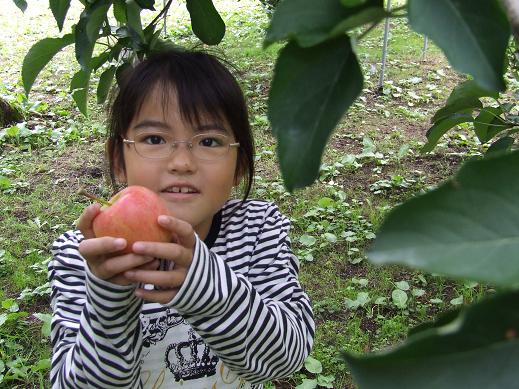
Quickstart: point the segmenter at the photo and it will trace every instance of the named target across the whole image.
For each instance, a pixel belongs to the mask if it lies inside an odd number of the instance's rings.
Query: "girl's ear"
[[[122,149],[114,147],[112,157],[111,155],[112,160],[111,161],[113,174],[118,183],[126,183],[127,181],[125,166],[124,162],[124,158]],[[110,155],[110,153],[107,154]]]
[[[115,177],[118,183],[125,184],[127,181],[126,172],[123,165],[122,168],[118,162],[115,166],[114,164],[114,169]]]
[[[127,181],[126,171],[125,169],[123,157],[122,156],[120,157],[116,157],[114,160],[114,166],[113,164],[114,174],[116,179],[118,183],[125,184]]]

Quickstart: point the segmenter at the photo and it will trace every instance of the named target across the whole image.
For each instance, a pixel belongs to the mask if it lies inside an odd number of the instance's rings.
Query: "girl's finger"
[[[173,232],[177,239],[178,243],[188,248],[192,249],[195,244],[195,235],[192,226],[188,223],[182,220],[170,216],[164,215],[158,216],[158,223],[165,228]]]
[[[131,254],[125,254],[127,255],[117,256],[106,259],[97,265],[97,272],[103,275],[107,278],[110,278],[116,275],[135,268],[138,268],[151,262],[156,260],[152,257],[148,257],[139,255]],[[157,267],[158,260],[155,264],[155,270]]]
[[[156,290],[149,290],[138,288],[135,292],[136,296],[150,302],[154,302],[162,304],[167,304],[175,297],[178,292],[178,289]]]
[[[119,285],[130,285],[135,283],[134,281],[130,280],[122,274],[117,274],[109,279],[110,282],[115,283]],[[149,262],[144,264],[144,265],[138,267],[135,269],[150,270],[155,270],[158,268],[159,264],[159,260],[155,259],[154,259]]]
[[[81,242],[79,246],[79,251],[83,257],[88,258],[93,258],[107,255],[116,253],[120,251],[126,247],[127,243],[125,239],[121,238],[105,237],[100,238],[86,239]]]
[[[140,282],[146,284],[150,284],[161,287],[170,289],[177,288],[181,286],[185,280],[186,276],[186,271],[182,270],[165,271],[149,270],[131,270],[124,272],[124,276],[128,279],[134,282]]]
[[[184,247],[179,244],[171,243],[147,242],[135,242],[132,247],[132,251],[137,254],[149,256],[174,261],[177,265],[188,268],[192,261],[193,251]]]
[[[80,217],[78,222],[77,227],[81,232],[86,239],[90,239],[95,237],[93,230],[92,224],[94,219],[99,213],[101,208],[100,204],[95,203],[90,205],[85,209]]]

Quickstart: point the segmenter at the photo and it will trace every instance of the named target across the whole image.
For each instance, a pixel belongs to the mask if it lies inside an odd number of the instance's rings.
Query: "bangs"
[[[236,136],[236,128],[243,126],[242,117],[236,118],[236,108],[243,104],[243,99],[239,86],[233,77],[227,71],[222,71],[220,63],[208,61],[206,57],[194,58],[181,56],[167,61],[157,60],[155,66],[147,66],[143,69],[139,69],[140,64],[132,71],[121,91],[120,95],[122,98],[121,105],[127,108],[122,128],[128,129],[132,120],[139,112],[145,100],[149,98],[155,91],[159,92],[163,112],[167,111],[170,106],[171,93],[176,93],[179,111],[181,118],[192,126],[198,127],[207,119],[215,120],[218,124],[226,129]],[[198,53],[192,53],[193,57]]]

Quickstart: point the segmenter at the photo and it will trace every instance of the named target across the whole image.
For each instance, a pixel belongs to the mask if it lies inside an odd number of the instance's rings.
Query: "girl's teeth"
[[[172,187],[170,191],[174,193],[190,193],[195,192],[191,189],[186,187],[179,188],[181,187]]]

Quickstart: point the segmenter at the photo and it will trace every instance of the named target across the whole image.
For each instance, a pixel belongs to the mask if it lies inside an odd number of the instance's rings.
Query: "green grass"
[[[454,306],[459,296],[466,303],[482,298],[486,289],[480,285],[466,284],[397,267],[375,267],[366,260],[366,251],[384,217],[393,206],[436,185],[450,175],[464,158],[479,152],[479,145],[466,133],[451,133],[443,139],[433,154],[421,155],[419,150],[424,141],[430,118],[460,78],[449,67],[438,49],[431,42],[425,61],[421,61],[423,38],[409,30],[402,19],[392,20],[386,80],[381,94],[377,88],[381,57],[382,27],[378,27],[356,46],[365,74],[365,91],[345,116],[330,141],[324,156],[320,179],[310,187],[291,194],[285,191],[277,164],[275,142],[266,119],[268,88],[279,44],[262,50],[262,38],[269,19],[257,1],[216,1],[227,25],[227,35],[218,50],[240,69],[240,79],[249,103],[250,116],[257,143],[257,173],[253,196],[275,201],[291,219],[293,249],[301,261],[300,279],[314,305],[317,329],[312,357],[322,362],[324,375],[335,377],[334,388],[354,387],[348,368],[340,358],[340,351],[359,352],[378,350],[401,341],[409,329]],[[10,316],[0,327],[0,372],[5,380],[0,387],[21,388],[49,387],[46,377],[50,349],[47,336],[41,334],[42,324],[33,314],[50,313],[45,266],[50,257],[50,244],[62,232],[72,227],[87,202],[75,194],[80,185],[86,185],[91,192],[106,196],[110,193],[103,164],[104,108],[96,105],[93,90],[89,104],[91,114],[89,118],[80,117],[68,94],[68,81],[77,68],[71,48],[59,54],[38,78],[28,101],[24,100],[18,71],[28,47],[45,36],[58,36],[58,31],[46,4],[30,4],[25,16],[7,1],[7,12],[0,15],[0,28],[6,32],[0,40],[0,95],[21,102],[27,115],[27,131],[0,143],[0,176],[5,178],[0,189],[0,300],[6,306],[0,309],[0,318]],[[172,10],[168,24],[170,37],[185,45],[196,44],[189,30],[189,17],[181,5]],[[279,387],[291,388],[316,375],[304,369],[290,377],[273,383]],[[396,307],[391,294],[403,280],[408,284],[408,301],[404,307]],[[8,308],[12,298],[19,308]]]

